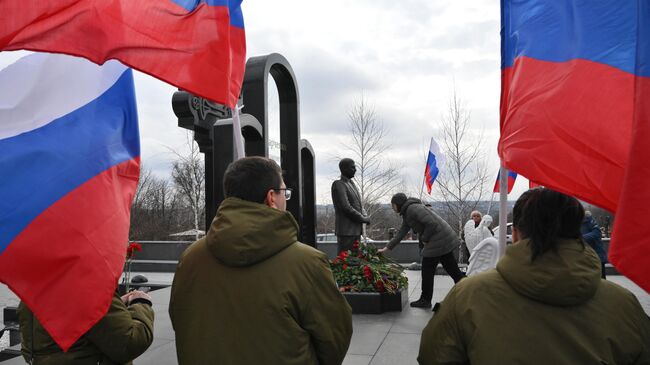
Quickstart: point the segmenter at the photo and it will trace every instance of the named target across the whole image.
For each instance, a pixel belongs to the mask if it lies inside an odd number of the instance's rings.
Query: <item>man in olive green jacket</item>
[[[182,255],[173,282],[169,311],[176,337],[177,356],[180,365],[207,364],[233,365],[266,364],[313,364],[328,365],[341,364],[347,351],[352,333],[351,309],[336,287],[331,270],[324,254],[297,241],[298,226],[291,214],[285,211],[290,192],[283,183],[279,166],[272,160],[259,157],[248,157],[234,162],[228,167],[224,179],[225,199],[221,205],[206,237],[195,242]]]
[[[20,303],[18,310],[21,338],[21,349],[23,356],[27,362],[36,365],[116,365],[121,364],[130,365],[131,361],[143,353],[151,344],[153,340],[153,326],[154,316],[149,295],[140,291],[134,291],[122,297],[115,294],[106,315],[65,352],[58,346],[24,303]]]
[[[595,251],[581,240],[582,208],[577,200],[547,189],[535,189],[521,195],[513,210],[513,245],[507,248],[506,254],[498,263],[496,269],[464,279],[451,289],[438,311],[423,330],[418,359],[420,365],[452,364],[650,364],[650,321],[634,294],[615,284],[601,279],[600,261]],[[557,229],[553,224],[567,225],[571,221],[571,227]],[[544,234],[548,237],[550,231],[557,235],[545,241]]]

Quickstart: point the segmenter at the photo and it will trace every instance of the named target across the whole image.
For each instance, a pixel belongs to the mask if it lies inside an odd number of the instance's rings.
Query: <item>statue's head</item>
[[[352,159],[348,158],[344,158],[340,160],[339,164],[339,168],[342,176],[344,176],[348,178],[353,178],[356,172],[356,168],[355,163]]]

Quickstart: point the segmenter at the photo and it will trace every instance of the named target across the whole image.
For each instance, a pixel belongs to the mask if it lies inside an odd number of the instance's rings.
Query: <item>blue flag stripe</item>
[[[576,59],[583,59],[608,65],[638,76],[650,77],[650,16],[647,1],[617,0],[502,0],[502,36],[502,69],[512,66],[516,58],[523,56],[545,61],[564,62]]]
[[[131,70],[126,70],[113,86],[96,99],[82,107],[38,129],[9,138],[0,141],[0,176],[12,176],[0,180],[0,253],[38,215],[62,197],[91,178],[113,166],[132,159],[140,155],[136,105],[133,87],[133,78]]]
[[[170,0],[177,4],[185,9],[189,12],[191,12],[198,6],[202,3],[205,3],[209,6],[221,6],[229,8],[230,18],[230,24],[240,28],[244,28],[244,23],[243,14],[241,10],[241,4],[242,0]],[[161,0],[164,1],[170,1],[168,0]]]

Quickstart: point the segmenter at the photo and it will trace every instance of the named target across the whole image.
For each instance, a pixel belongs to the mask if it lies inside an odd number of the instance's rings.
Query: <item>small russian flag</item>
[[[425,180],[427,188],[428,194],[431,194],[432,185],[438,175],[440,168],[443,164],[443,156],[438,145],[432,137],[426,165],[425,170]]]
[[[517,178],[517,173],[513,172],[514,171],[509,171],[508,174],[508,188],[507,192],[510,194],[514,186],[516,178]],[[496,193],[500,192],[500,172],[499,170],[494,187],[493,192]]]

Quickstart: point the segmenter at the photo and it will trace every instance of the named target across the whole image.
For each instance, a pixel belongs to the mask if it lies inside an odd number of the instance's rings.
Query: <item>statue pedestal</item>
[[[408,287],[406,287],[394,294],[386,293],[354,292],[346,292],[342,293],[352,308],[352,312],[355,314],[379,314],[391,311],[401,311],[408,304]]]

